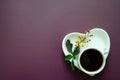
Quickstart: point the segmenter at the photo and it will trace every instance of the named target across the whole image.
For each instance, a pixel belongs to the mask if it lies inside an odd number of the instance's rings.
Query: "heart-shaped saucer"
[[[100,28],[93,28],[95,29],[91,29],[90,32],[92,35],[93,33],[93,37],[90,37],[90,39],[91,41],[87,43],[86,44],[84,47],[80,48],[80,51],[84,50],[86,48],[87,46],[87,48],[92,46],[92,48],[96,48],[103,52],[104,50],[104,55],[107,59],[108,53],[109,55],[110,45],[110,39],[108,33],[104,30]],[[68,34],[63,38],[62,44],[62,48],[65,56],[69,54],[72,54],[68,52],[66,45],[66,41],[69,39],[73,45],[73,48],[72,49],[76,48],[75,47],[75,41],[77,40],[77,36],[81,35],[85,36],[85,34],[77,32],[73,32]],[[76,58],[74,60],[74,65],[79,69],[80,69],[77,62],[78,56],[76,56]],[[70,61],[71,63],[71,60]]]

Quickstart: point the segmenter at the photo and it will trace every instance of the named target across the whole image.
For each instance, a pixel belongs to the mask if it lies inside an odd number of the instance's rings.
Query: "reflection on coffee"
[[[94,71],[98,70],[101,66],[103,62],[103,58],[100,52],[94,49],[89,49],[85,51],[84,51],[81,56],[80,61],[81,65],[85,70],[90,71]]]

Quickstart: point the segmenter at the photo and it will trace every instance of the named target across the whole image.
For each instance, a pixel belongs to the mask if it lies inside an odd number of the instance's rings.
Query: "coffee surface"
[[[101,66],[103,61],[103,58],[99,51],[93,49],[89,49],[85,51],[84,51],[82,55],[81,56],[80,61],[81,65],[85,70],[90,71],[94,71],[98,70]]]

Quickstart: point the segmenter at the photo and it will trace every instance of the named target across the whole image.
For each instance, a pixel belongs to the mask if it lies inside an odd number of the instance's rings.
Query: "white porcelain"
[[[78,69],[91,76],[95,76],[93,75],[100,73],[104,68],[106,63],[106,59],[109,53],[110,47],[110,39],[108,33],[104,30],[100,28],[95,28],[89,31],[91,32],[89,33],[93,34],[93,37],[90,37],[90,39],[91,41],[85,44],[86,45],[82,48],[80,48],[80,52],[76,57],[74,60],[75,65]],[[91,48],[95,49],[99,51],[103,57],[103,63],[100,69],[96,70],[98,71],[89,72],[82,68],[82,65],[81,67],[79,60],[80,62],[79,58],[80,60],[81,55],[85,50],[90,49]],[[75,40],[79,39],[76,37],[79,35],[86,35],[78,32],[73,32],[68,34],[64,37],[64,38],[62,42],[62,48],[65,56],[66,55],[70,54],[67,50],[66,45],[65,45],[67,40],[69,39],[73,45],[73,50],[75,46],[74,47],[75,41]]]

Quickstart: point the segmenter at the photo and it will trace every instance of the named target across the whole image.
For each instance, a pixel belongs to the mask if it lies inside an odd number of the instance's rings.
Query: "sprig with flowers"
[[[73,51],[72,52],[73,45],[70,41],[69,38],[66,42],[66,47],[68,51],[70,54],[69,54],[65,56],[65,60],[67,61],[71,60],[71,67],[73,71],[75,69],[74,64],[74,60],[77,54],[80,53],[80,48],[85,46],[85,44],[89,42],[90,41],[92,41],[88,38],[93,36],[93,34],[91,34],[89,30],[87,31],[85,31],[85,35],[81,35],[75,36],[79,39],[75,40],[75,42],[74,46],[75,46]]]

